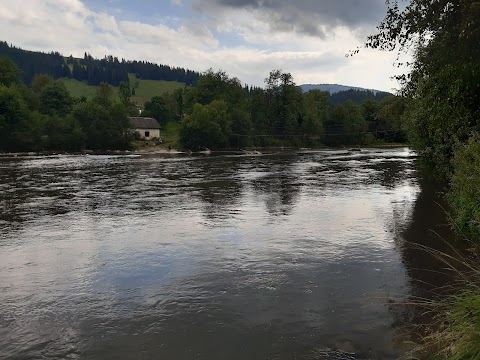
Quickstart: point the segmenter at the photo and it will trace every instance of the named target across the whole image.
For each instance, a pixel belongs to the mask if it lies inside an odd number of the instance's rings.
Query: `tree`
[[[323,134],[325,124],[330,114],[331,110],[330,97],[328,92],[317,90],[311,90],[304,95],[304,120],[302,124],[301,133],[315,136],[319,136]]]
[[[270,123],[268,117],[267,97],[264,90],[260,88],[256,88],[251,90],[249,98],[249,111],[251,119],[253,119],[253,129],[256,134],[268,134],[270,131]],[[255,140],[260,140],[264,138],[260,138]]]
[[[407,98],[399,96],[390,96],[378,103],[374,119],[374,123],[376,126],[375,130],[377,133],[377,137],[385,141],[394,142],[404,142],[408,141],[404,122],[405,116],[409,102]]]
[[[216,100],[207,105],[196,104],[193,109],[192,114],[183,119],[181,124],[180,141],[185,148],[192,150],[201,150],[205,148],[215,149],[225,147],[228,143],[228,136],[230,133],[230,123],[227,117],[227,104],[222,100]]]
[[[111,86],[107,83],[105,82],[101,82],[97,87],[95,99],[96,102],[101,105],[105,107],[109,107],[112,106],[112,102],[113,90]]]
[[[480,208],[479,204],[480,194],[480,139],[478,134],[473,136],[467,143],[461,146],[456,153],[453,161],[455,172],[452,177],[451,186],[452,187],[448,197],[453,209],[453,220],[457,226],[466,230],[470,236],[480,238]]]
[[[346,102],[338,106],[334,109],[331,117],[326,124],[326,138],[325,142],[330,145],[341,145],[354,144],[358,145],[363,143],[364,133],[367,129],[367,124],[363,116],[361,107],[350,100],[347,100]]]
[[[120,104],[113,105],[106,107],[94,101],[90,101],[86,103],[80,103],[75,106],[72,112],[73,119],[81,126],[86,137],[86,146],[90,149],[118,149],[126,147],[126,137],[129,127],[125,108]]]
[[[33,92],[31,88],[28,87],[24,84],[20,82],[11,85],[10,88],[14,89],[19,93],[23,100],[27,105],[30,111],[34,111],[39,110],[39,100],[38,95]]]
[[[223,146],[246,146],[246,141],[242,142],[238,141],[239,137],[230,137],[232,132],[242,135],[243,141],[249,135],[252,127],[248,106],[247,97],[239,78],[230,78],[225,72],[221,71],[215,72],[211,69],[202,74],[195,87],[189,89],[184,96],[180,97],[180,93],[177,94],[178,100],[178,105],[186,108],[188,112],[193,114],[197,104],[208,105],[219,101],[226,106],[225,123],[228,123],[228,130],[223,128],[222,132],[225,137],[226,141]],[[215,142],[214,146],[219,147],[221,142]]]
[[[480,99],[478,95],[480,91],[480,46],[478,46],[480,39],[480,5],[479,1],[463,0],[453,1],[445,0],[411,0],[403,10],[394,2],[390,3],[387,15],[378,28],[378,32],[367,39],[366,47],[386,50],[414,48],[415,54],[410,73],[397,77],[403,82],[403,93],[413,99],[412,105],[409,111],[409,134],[414,146],[422,151],[423,155],[434,164],[440,174],[450,174],[452,170],[451,161],[457,146],[467,142],[472,133],[480,130]]]
[[[191,88],[188,92],[186,101],[187,109],[191,110],[193,106],[197,103],[204,105],[210,104],[213,100],[225,100],[227,104],[232,104],[240,100],[237,96],[243,92],[239,79],[235,78],[231,78],[223,71],[214,71],[210,69],[203,73],[198,80],[195,87]]]
[[[185,101],[184,94],[185,96],[184,89],[176,89],[173,94],[173,96],[176,102],[177,107],[177,111],[176,113],[179,119],[181,120],[185,111]]]
[[[20,135],[22,131],[24,131],[28,123],[28,111],[27,106],[19,93],[16,89],[0,85],[0,150],[5,151],[12,151],[21,150],[22,136]]]
[[[61,116],[65,116],[71,111],[73,104],[73,100],[68,91],[64,83],[58,80],[50,82],[43,87],[39,96],[40,106],[40,111],[45,114],[52,115],[56,114]]]
[[[156,119],[160,123],[165,123],[171,120],[172,115],[166,106],[164,98],[160,96],[155,96],[145,103],[144,110],[142,115],[146,117],[152,117]]]
[[[385,140],[386,136],[388,132],[387,126],[385,122],[380,122],[377,117],[377,115],[380,106],[379,103],[372,98],[367,98],[361,105],[363,116],[367,124],[368,128],[367,143],[373,143],[380,139]]]
[[[120,100],[124,106],[128,108],[129,107],[131,106],[131,95],[132,95],[129,83],[127,82],[121,82],[119,86],[119,94]]]
[[[31,130],[29,138],[32,142],[29,148],[36,150],[59,150],[78,151],[82,150],[85,146],[86,137],[78,122],[71,116],[61,117],[57,115],[46,115],[35,112],[31,114]]]
[[[9,86],[13,83],[18,81],[20,77],[21,73],[19,69],[14,62],[10,59],[2,56],[0,59],[0,84],[7,86]]]
[[[55,81],[54,80],[52,76],[45,74],[37,74],[39,75],[35,75],[32,81],[31,86],[33,92],[37,95],[41,93],[44,87],[51,82]]]
[[[165,119],[165,121],[181,121],[182,117],[184,113],[184,106],[183,102],[184,98],[183,93],[183,89],[177,89],[172,93],[166,93],[162,95],[165,105],[166,109],[170,115],[170,119]]]
[[[283,73],[282,70],[273,70],[265,80],[268,112],[268,116],[271,127],[271,131],[276,135],[285,135],[294,134],[298,124],[302,108],[302,91],[296,86],[290,73]]]
[[[480,207],[476,189],[480,188],[480,179],[474,174],[478,169],[478,134],[480,130],[480,60],[480,2],[475,0],[411,0],[405,8],[400,9],[396,2],[391,3],[387,15],[378,28],[378,32],[367,39],[366,46],[384,50],[414,48],[414,60],[410,67],[410,73],[398,77],[403,83],[402,93],[411,99],[405,116],[410,140],[434,171],[435,178],[450,183],[448,198],[452,209],[454,219],[461,230],[470,230],[477,229],[476,238],[479,237],[477,224]],[[457,344],[447,344],[451,348],[458,348]]]

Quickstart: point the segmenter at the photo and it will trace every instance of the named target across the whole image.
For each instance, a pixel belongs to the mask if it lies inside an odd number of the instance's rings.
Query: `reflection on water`
[[[401,350],[392,327],[395,320],[387,301],[390,297],[412,291],[402,237],[412,220],[412,213],[420,189],[414,171],[415,156],[407,149],[367,150],[353,154],[337,151],[321,151],[299,154],[272,154],[260,156],[166,157],[159,155],[127,156],[77,156],[0,158],[0,358],[163,359],[325,359],[344,358],[367,359],[396,359]]]

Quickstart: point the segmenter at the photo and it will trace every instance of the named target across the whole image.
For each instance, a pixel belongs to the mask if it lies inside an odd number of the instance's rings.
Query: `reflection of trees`
[[[241,180],[238,175],[238,159],[227,157],[208,157],[204,159],[197,159],[189,164],[189,170],[195,177],[190,179],[195,193],[201,199],[205,214],[208,218],[217,219],[228,218],[233,214],[242,194],[243,185]]]
[[[25,210],[26,206],[25,205],[29,199],[27,182],[31,175],[21,165],[22,160],[14,159],[1,159],[0,166],[0,222],[17,223],[25,221],[28,214]]]
[[[403,182],[408,175],[406,172],[407,170],[412,168],[412,163],[405,161],[383,161],[381,162],[377,162],[370,165],[372,169],[373,169],[378,173],[379,179],[375,181],[385,187],[393,188]]]
[[[72,211],[99,212],[107,212],[111,215],[117,215],[129,208],[140,205],[135,201],[141,198],[130,195],[135,192],[140,193],[134,187],[141,175],[141,167],[134,162],[122,157],[82,157],[70,158],[70,161],[48,170],[51,181],[49,190],[55,198],[56,206],[64,208],[66,212]]]
[[[293,207],[299,196],[300,192],[300,186],[298,181],[298,177],[295,173],[293,167],[294,162],[292,158],[282,158],[267,166],[269,174],[257,180],[253,181],[253,189],[261,195],[266,195],[266,206],[269,213],[276,216],[281,215],[288,215],[292,211]]]
[[[435,289],[445,284],[449,279],[449,274],[441,270],[445,268],[445,264],[419,247],[427,247],[454,256],[454,251],[445,241],[451,242],[455,241],[454,235],[449,225],[445,211],[442,207],[443,200],[437,189],[432,183],[420,179],[421,192],[419,194],[414,206],[412,218],[410,223],[403,233],[403,239],[404,243],[401,247],[401,254],[412,284],[412,290],[419,296],[425,296]]]
[[[205,180],[195,185],[195,189],[198,191],[199,195],[203,202],[204,210],[207,217],[214,219],[230,217],[234,212],[237,204],[242,192],[242,184],[240,181],[232,179],[220,179],[212,181]]]
[[[291,211],[300,191],[297,178],[293,171],[294,158],[290,157],[209,157],[204,159],[197,159],[189,164],[189,171],[192,175],[190,186],[202,201],[207,217],[216,219],[227,218],[235,214],[246,183],[251,183],[255,195],[264,196],[267,209],[271,215],[287,215]],[[254,180],[248,180],[249,175],[260,170],[268,174]]]
[[[418,303],[430,299],[439,299],[453,289],[446,285],[451,284],[455,274],[447,269],[447,265],[423,247],[444,253],[450,256],[456,257],[455,251],[447,244],[455,242],[454,246],[458,249],[462,245],[458,243],[449,225],[445,211],[442,207],[442,196],[438,191],[440,186],[421,178],[419,180],[421,190],[414,205],[411,221],[399,236],[399,250],[409,278],[409,293],[404,295],[404,299],[398,302],[392,301],[389,305],[390,312],[395,321],[395,328],[402,339],[416,334],[418,330],[413,324],[428,324],[432,319],[433,314],[424,307],[418,305]]]
[[[1,207],[1,218],[9,222],[23,221],[30,219],[37,219],[43,216],[52,216],[64,214],[74,211],[88,211],[124,209],[130,204],[125,195],[137,180],[138,168],[122,158],[118,159],[95,157],[71,156],[69,157],[51,157],[16,159],[6,166],[2,166],[0,185],[11,187],[12,191],[2,191],[0,195]]]

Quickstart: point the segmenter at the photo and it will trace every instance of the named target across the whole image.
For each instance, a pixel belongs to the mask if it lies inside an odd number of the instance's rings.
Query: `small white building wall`
[[[160,138],[160,129],[135,129],[140,135],[141,139],[144,140],[150,140],[156,138]],[[149,134],[149,137],[145,136],[146,132],[150,133]]]

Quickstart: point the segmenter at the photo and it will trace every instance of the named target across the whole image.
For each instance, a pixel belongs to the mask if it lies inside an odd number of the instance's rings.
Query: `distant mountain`
[[[343,91],[354,90],[365,91],[369,91],[375,94],[380,93],[388,93],[379,90],[369,89],[359,87],[349,86],[334,84],[303,84],[305,85],[300,85],[300,89],[301,88],[303,92],[307,92],[311,90],[316,89],[329,92],[330,94],[334,94]]]
[[[368,89],[357,87],[334,84],[307,84],[305,85],[299,85],[303,92],[307,92],[311,90],[317,89],[323,91],[330,92],[330,98],[332,105],[338,105],[343,103],[348,100],[350,100],[357,104],[361,104],[366,101],[370,99],[377,101],[383,100],[386,97],[394,95],[390,93],[372,89]]]

